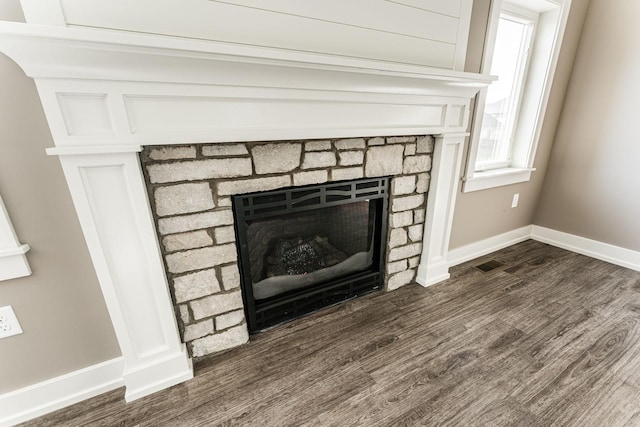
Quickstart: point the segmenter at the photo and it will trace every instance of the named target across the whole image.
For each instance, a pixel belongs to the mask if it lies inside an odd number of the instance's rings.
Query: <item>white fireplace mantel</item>
[[[345,137],[432,134],[436,136],[424,247],[417,279],[424,287],[448,278],[447,253],[463,147],[469,116],[470,98],[491,79],[487,76],[396,63],[233,44],[103,30],[80,29],[2,22],[0,26],[0,51],[12,58],[36,83],[56,146],[47,152],[59,156],[124,358],[123,380],[127,388],[126,400],[133,400],[191,378],[192,365],[179,336],[137,152],[144,145],[331,138]]]
[[[104,31],[2,23],[0,48],[23,68],[26,74],[35,79],[57,146],[144,144],[335,137],[346,136],[465,132],[470,98],[491,79],[486,76],[418,66],[257,47]]]

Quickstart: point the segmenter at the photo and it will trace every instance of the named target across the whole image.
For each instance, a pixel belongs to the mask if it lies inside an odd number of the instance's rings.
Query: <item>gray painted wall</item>
[[[0,282],[0,306],[12,305],[24,332],[16,336],[0,339],[0,394],[11,391],[120,356],[120,352],[99,286],[87,250],[58,159],[45,155],[45,148],[53,146],[51,137],[33,80],[26,77],[21,69],[7,57],[0,53],[0,170],[0,191],[20,240],[30,245],[31,250],[27,255],[33,274],[28,277]],[[17,0],[1,0],[0,5],[0,19],[19,21],[23,20]]]
[[[539,204],[534,219],[535,224],[640,252],[640,128],[637,123],[640,118],[640,48],[638,44],[640,37],[640,2],[625,0],[592,0],[578,52]]]
[[[532,223],[547,167],[549,157],[564,99],[589,0],[573,0],[566,31],[554,80],[534,165],[537,170],[532,175],[532,179],[528,182],[468,193],[463,193],[460,185],[457,197],[450,246],[450,250],[522,227]],[[478,53],[482,49],[490,0],[474,0],[474,7],[466,67],[466,71],[479,72],[480,60]],[[511,208],[512,197],[516,193],[520,194],[519,204],[518,208]]]

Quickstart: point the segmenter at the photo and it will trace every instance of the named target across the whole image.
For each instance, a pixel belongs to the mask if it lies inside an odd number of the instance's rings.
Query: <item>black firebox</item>
[[[314,311],[382,288],[386,239],[389,178],[385,177],[280,189],[273,191],[233,196],[233,207],[235,219],[242,287],[246,316],[250,333],[255,333],[269,327]]]

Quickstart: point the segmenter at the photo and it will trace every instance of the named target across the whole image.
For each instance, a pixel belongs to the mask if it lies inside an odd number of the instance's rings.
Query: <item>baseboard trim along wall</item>
[[[55,378],[0,395],[0,426],[10,426],[21,423],[120,387],[124,386],[123,375],[124,362],[122,356],[101,363],[78,370]]]
[[[602,242],[555,230],[539,226],[533,225],[532,228],[531,238],[535,240],[601,260],[627,268],[638,271],[640,271],[640,252],[623,248]]]
[[[530,225],[517,229],[473,243],[450,250],[447,257],[450,267],[463,263],[515,244],[530,239],[531,235],[532,226]]]
[[[535,225],[530,225],[457,248],[449,250],[447,259],[450,267],[469,261],[526,240],[531,239],[545,243],[617,265],[634,270],[640,271],[640,252],[627,249],[575,235]]]

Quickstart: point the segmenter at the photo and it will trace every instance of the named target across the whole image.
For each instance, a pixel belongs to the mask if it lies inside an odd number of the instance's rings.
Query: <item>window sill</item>
[[[31,271],[25,254],[30,249],[28,245],[24,244],[15,248],[4,249],[0,249],[0,281],[23,277],[31,275]]]
[[[474,173],[473,176],[464,179],[463,188],[464,193],[482,190],[529,181],[532,173],[536,169],[512,168],[503,168],[494,170]]]

